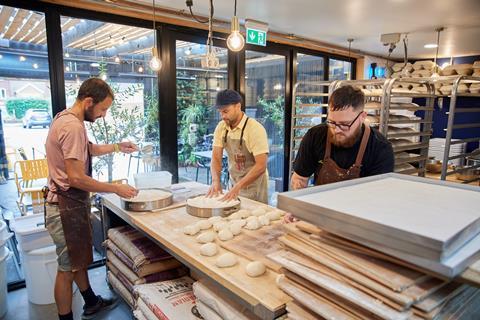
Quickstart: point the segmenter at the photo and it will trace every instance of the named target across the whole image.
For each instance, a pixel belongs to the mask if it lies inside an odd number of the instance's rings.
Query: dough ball
[[[272,211],[267,213],[266,216],[268,217],[270,221],[273,221],[281,219],[282,215],[280,211],[276,210],[277,211]]]
[[[223,254],[217,258],[216,262],[216,266],[221,268],[230,267],[234,266],[237,262],[237,256],[232,253],[228,252],[224,254]]]
[[[267,211],[263,208],[258,208],[252,211],[252,215],[257,216],[257,217],[265,214],[266,212]]]
[[[218,234],[218,238],[223,241],[227,241],[233,239],[234,236],[230,229],[231,228],[227,228],[220,230],[220,232]]]
[[[248,221],[245,227],[247,229],[252,230],[256,230],[260,228],[261,226],[258,220],[259,219],[253,219],[249,221]]]
[[[215,223],[223,220],[223,218],[219,216],[213,216],[209,218],[208,217],[208,221],[209,221],[213,224]]]
[[[270,220],[267,215],[261,215],[263,216],[259,216],[258,219],[259,223],[263,226],[266,226],[270,225]]]
[[[197,242],[202,243],[207,243],[215,241],[216,233],[212,231],[207,231],[202,233],[196,238]]]
[[[224,221],[220,221],[215,223],[214,222],[213,228],[215,232],[218,232],[223,229],[228,227],[228,223]]]
[[[229,220],[242,219],[244,219],[250,216],[251,214],[252,213],[248,210],[244,209],[240,209],[239,211],[235,212],[228,217]]]
[[[183,230],[184,234],[188,235],[192,235],[192,236],[196,234],[200,231],[200,229],[197,224],[191,224],[193,225],[189,225],[185,226]]]
[[[196,223],[196,224],[199,228],[200,230],[204,230],[208,229],[212,227],[212,223],[208,220],[201,220]]]
[[[260,276],[264,274],[266,270],[266,268],[263,262],[259,261],[254,261],[249,263],[248,263],[246,267],[246,272],[248,276],[252,277],[256,277]]]
[[[231,224],[229,225],[229,229],[234,236],[235,236],[241,233],[242,226],[240,224],[236,223],[237,224]]]
[[[244,219],[237,219],[239,220],[234,220],[230,221],[229,226],[235,225],[239,225],[240,227],[244,227],[246,225],[247,221]]]
[[[251,221],[255,221],[259,219],[258,218],[257,216],[251,216],[247,218],[246,221],[247,223]]]
[[[214,243],[205,243],[207,244],[203,244],[200,248],[200,253],[201,255],[210,257],[216,255],[218,251],[218,248],[216,244]]]

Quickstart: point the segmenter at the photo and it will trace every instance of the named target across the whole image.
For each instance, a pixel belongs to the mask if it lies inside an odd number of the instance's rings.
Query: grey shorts
[[[57,258],[58,266],[58,271],[68,272],[72,271],[70,260],[66,244],[60,214],[59,206],[46,203],[46,227],[50,234],[56,247]]]

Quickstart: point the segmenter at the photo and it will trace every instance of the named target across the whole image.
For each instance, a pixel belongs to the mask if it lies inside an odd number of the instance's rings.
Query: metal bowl
[[[154,199],[150,201],[132,201],[128,199],[121,198],[121,204],[123,209],[129,211],[135,211],[139,212],[156,210],[167,207],[173,203],[173,195],[170,190],[159,188],[151,188],[147,189],[141,189],[144,190],[158,190],[166,192],[170,194],[168,197],[160,199]]]
[[[204,208],[193,206],[188,204],[188,199],[192,199],[199,196],[197,195],[189,198],[188,197],[186,206],[187,212],[190,215],[202,218],[208,218],[213,216],[217,216],[226,217],[239,210],[241,206],[240,200],[238,199],[239,203],[235,205],[229,207],[223,208]]]
[[[426,163],[426,170],[431,173],[440,173],[442,169],[442,161],[433,159],[429,159]]]
[[[464,181],[467,181],[474,180],[480,177],[480,169],[478,168],[469,168],[455,173],[457,179]],[[457,167],[455,169],[461,169],[464,167]]]

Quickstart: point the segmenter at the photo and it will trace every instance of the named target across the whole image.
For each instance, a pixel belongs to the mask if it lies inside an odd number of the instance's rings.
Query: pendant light
[[[161,61],[158,56],[157,43],[157,36],[155,16],[155,0],[153,0],[153,20],[154,44],[152,48],[152,57],[149,63],[150,68],[154,71],[158,71],[161,67],[162,65]]]
[[[245,44],[245,40],[243,36],[240,32],[240,28],[239,21],[236,15],[237,4],[237,0],[235,0],[234,9],[234,16],[232,17],[231,24],[231,32],[227,39],[227,47],[232,51],[237,52],[242,50]]]

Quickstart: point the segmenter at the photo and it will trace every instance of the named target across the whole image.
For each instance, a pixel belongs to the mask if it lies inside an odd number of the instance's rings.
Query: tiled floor
[[[8,293],[7,297],[8,301],[8,310],[6,316],[1,320],[53,320],[58,319],[56,306],[55,304],[45,305],[36,305],[29,302],[26,289],[20,289]],[[115,294],[109,288],[105,279],[105,267],[100,267],[89,271],[91,285],[96,294],[104,296],[110,296]],[[127,320],[133,319],[131,309],[119,296],[119,304],[115,309],[102,313],[94,319]],[[81,314],[83,310],[83,300],[79,291],[77,290],[74,295],[73,313],[75,320],[81,319]]]

